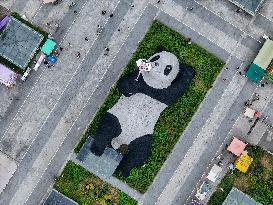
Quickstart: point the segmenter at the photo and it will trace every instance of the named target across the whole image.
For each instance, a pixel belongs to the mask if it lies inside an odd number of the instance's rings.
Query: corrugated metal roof
[[[16,65],[24,69],[25,68],[37,49],[39,45],[42,40],[42,35],[39,33],[33,30],[29,27],[23,23],[12,17],[11,18],[10,20],[7,24],[2,30],[0,34],[0,55]]]
[[[264,1],[265,0],[228,0],[233,3],[239,7],[252,15],[256,15],[255,14],[258,10]]]
[[[255,201],[247,195],[242,192],[236,188],[234,186],[225,200],[222,205],[263,205]]]

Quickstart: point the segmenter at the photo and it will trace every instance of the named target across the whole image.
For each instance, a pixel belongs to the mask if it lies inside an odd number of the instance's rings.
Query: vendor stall
[[[16,80],[18,76],[17,74],[5,66],[1,64],[0,65],[0,83],[6,85],[7,87],[11,87],[15,85],[16,84]]]
[[[256,82],[260,82],[263,77],[266,76],[266,72],[268,68],[269,68],[273,58],[273,42],[271,39],[267,38],[264,44],[260,50],[258,54],[255,58],[253,62],[250,66],[246,73],[246,77],[247,77],[253,81]]]
[[[213,182],[215,182],[219,176],[220,172],[221,174],[222,168],[215,164],[214,164],[207,177],[207,179]]]
[[[44,5],[45,4],[49,3],[53,3],[57,0],[43,0]]]
[[[34,67],[33,70],[37,71],[41,64],[45,58],[46,57],[44,53],[42,53],[39,58]]]
[[[242,154],[241,156],[236,159],[235,163],[235,167],[240,171],[244,173],[246,173],[253,160],[253,158],[252,158],[247,154]]]
[[[260,115],[260,113],[259,112],[254,110],[254,109],[247,107],[246,108],[246,109],[244,113],[245,116],[252,119],[256,117],[259,117]]]
[[[56,42],[51,39],[47,39],[43,46],[42,47],[41,51],[46,55],[49,56],[52,52],[53,51],[55,46],[56,46]]]
[[[243,152],[247,144],[246,144],[237,138],[235,136],[232,141],[228,147],[227,150],[236,155],[236,156],[240,156]]]

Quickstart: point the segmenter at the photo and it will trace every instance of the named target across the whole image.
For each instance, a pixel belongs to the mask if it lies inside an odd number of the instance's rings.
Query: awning
[[[0,22],[0,30],[8,23],[10,19],[9,16],[5,16]]]
[[[244,113],[245,116],[250,118],[254,118],[255,114],[256,111],[248,107],[247,107]]]
[[[258,54],[254,60],[253,63],[257,65],[263,69],[266,70],[270,64],[273,58],[273,41],[268,38],[265,42],[261,49],[260,50]]]
[[[257,65],[253,63],[252,63],[246,73],[246,77],[247,77],[253,81],[256,82],[260,82],[262,78],[263,78],[265,74],[265,70],[263,69]]]
[[[56,44],[56,42],[52,41],[54,40],[49,39],[48,38],[42,47],[41,51],[45,54],[48,55],[50,55],[54,48]]]
[[[240,156],[244,150],[246,146],[246,144],[240,140],[238,138],[234,137],[232,142],[231,143],[228,147],[227,150],[231,152],[237,156]]]
[[[49,3],[53,3],[57,0],[43,0],[43,3],[46,3],[44,4]]]
[[[253,160],[250,156],[246,154],[242,154],[241,156],[236,159],[235,163],[235,167],[240,171],[244,173],[246,173]]]
[[[8,87],[10,87],[16,84],[16,79],[18,75],[14,72],[5,66],[1,64],[0,65],[0,83],[1,83],[7,86]]]
[[[215,182],[217,179],[222,170],[222,168],[215,164],[214,164],[207,177],[207,179],[213,182]]]

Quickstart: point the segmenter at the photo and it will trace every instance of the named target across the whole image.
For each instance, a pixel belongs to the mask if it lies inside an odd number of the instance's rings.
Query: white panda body
[[[122,96],[119,100],[108,112],[114,115],[118,118],[121,127],[122,133],[117,137],[112,139],[111,145],[114,149],[118,149],[121,144],[125,144],[129,145],[132,141],[138,138],[148,134],[152,134],[155,125],[161,113],[167,106],[163,103],[159,102],[160,101],[154,99],[149,96],[142,93],[137,93],[129,97]]]

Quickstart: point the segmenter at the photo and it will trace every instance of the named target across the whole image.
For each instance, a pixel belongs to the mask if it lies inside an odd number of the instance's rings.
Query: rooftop
[[[250,14],[253,15],[255,15],[258,10],[264,1],[265,0],[228,0],[233,3]]]
[[[233,187],[229,194],[225,200],[222,205],[261,205],[261,204],[255,201],[247,195],[242,192],[236,188]]]
[[[27,65],[33,56],[39,45],[42,40],[42,35],[29,27],[15,18],[11,17],[9,22],[0,34],[0,55],[21,68],[25,69]]]

